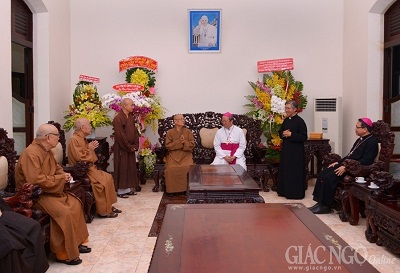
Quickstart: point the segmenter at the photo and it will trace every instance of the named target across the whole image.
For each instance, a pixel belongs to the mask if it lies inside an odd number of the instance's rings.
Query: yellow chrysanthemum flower
[[[149,78],[147,74],[142,70],[141,69],[137,69],[131,76],[131,80],[130,78],[131,83],[143,85],[146,90],[148,87]]]
[[[271,142],[274,146],[280,146],[282,141],[280,137],[278,136],[280,135],[272,134],[271,137],[272,137]]]

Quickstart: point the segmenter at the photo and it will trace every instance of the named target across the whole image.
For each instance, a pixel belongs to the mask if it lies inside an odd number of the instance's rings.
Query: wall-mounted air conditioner
[[[342,97],[331,97],[329,98],[314,98],[314,132],[323,132],[323,139],[330,139],[330,144],[332,148],[332,152],[338,154],[342,157],[342,147],[343,139],[342,128],[343,120],[342,101]]]

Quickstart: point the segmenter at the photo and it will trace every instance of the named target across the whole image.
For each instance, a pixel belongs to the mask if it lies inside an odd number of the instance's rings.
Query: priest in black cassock
[[[307,140],[307,128],[306,124],[302,118],[297,115],[298,102],[291,100],[285,103],[285,107],[286,117],[282,124],[282,125],[278,132],[280,137],[283,141],[280,155],[280,159],[278,175],[278,181],[277,192],[279,196],[283,196],[289,199],[303,199],[305,195],[306,186],[305,182],[306,176],[305,162],[304,145],[304,141]]]
[[[355,129],[355,133],[359,137],[348,154],[337,162],[332,163],[325,169],[321,171],[318,175],[313,194],[313,200],[318,202],[315,205],[309,208],[314,214],[323,214],[330,213],[332,204],[333,204],[335,191],[339,181],[346,175],[346,170],[342,163],[345,159],[350,159],[359,161],[361,165],[369,165],[373,163],[378,153],[378,139],[372,134],[373,128],[373,122],[368,118],[360,118],[356,124]]]
[[[41,228],[39,222],[11,210],[11,209],[4,200],[0,196],[0,273],[45,273],[49,267],[42,238]]]

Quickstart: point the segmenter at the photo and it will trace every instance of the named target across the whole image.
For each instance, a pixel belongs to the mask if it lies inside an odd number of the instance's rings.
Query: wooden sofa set
[[[271,166],[265,163],[266,148],[260,146],[262,133],[260,123],[261,122],[244,115],[235,115],[234,113],[233,117],[235,125],[245,130],[247,145],[245,152],[247,171],[264,191],[268,191],[267,181],[271,174]],[[186,127],[192,131],[195,141],[195,147],[193,151],[193,159],[196,164],[210,164],[213,160],[215,156],[215,152],[213,146],[214,137],[218,129],[222,127],[221,122],[222,114],[210,111],[205,113],[183,114],[185,121]],[[156,149],[157,161],[153,178],[155,182],[155,186],[152,191],[158,191],[161,183],[162,191],[166,188],[163,174],[164,166],[164,158],[168,152],[165,146],[165,139],[167,131],[174,127],[173,116],[158,120],[158,130],[160,147]]]
[[[388,246],[394,253],[399,253],[400,241],[400,200],[400,181],[393,179],[389,172],[389,163],[394,147],[394,135],[387,124],[382,121],[376,121],[374,125],[374,132],[380,144],[380,151],[376,161],[371,166],[363,166],[353,160],[346,160],[344,163],[349,173],[339,185],[336,192],[336,209],[340,211],[339,216],[342,221],[348,221],[353,225],[358,223],[358,216],[367,217],[367,224],[366,237],[369,241]],[[276,168],[266,163],[265,158],[266,149],[260,145],[262,133],[259,122],[244,115],[233,115],[235,125],[245,130],[247,143],[245,154],[248,172],[263,189],[268,192],[267,181],[276,175]],[[183,114],[188,128],[192,130],[196,143],[193,153],[193,157],[196,164],[210,164],[216,156],[212,145],[215,133],[221,126],[221,113],[210,112],[191,114]],[[60,130],[60,144],[62,148],[62,163],[66,172],[70,172],[78,183],[71,184],[71,189],[82,201],[87,222],[90,223],[93,219],[93,209],[94,200],[90,185],[90,181],[86,174],[88,167],[87,163],[81,162],[73,167],[66,166],[67,160],[65,153],[66,148],[64,132],[58,123],[50,122]],[[19,197],[8,198],[9,203],[14,206],[14,210],[38,220],[42,225],[44,238],[48,243],[49,233],[49,224],[48,215],[44,215],[39,211],[30,211],[31,199],[40,198],[40,189],[27,185],[20,193]],[[157,161],[153,177],[155,184],[153,191],[158,191],[160,186],[165,190],[165,183],[163,174],[164,164],[163,159],[167,152],[165,145],[166,132],[173,127],[173,116],[159,120],[158,129],[160,147],[156,149]],[[14,179],[15,163],[14,141],[8,137],[6,130],[0,129],[0,156],[5,156],[9,162],[8,185],[3,196],[8,196],[7,192],[15,193],[15,183]],[[380,186],[380,190],[372,191],[365,186],[365,191],[353,179],[358,176],[366,177],[368,182],[373,181]],[[330,154],[325,156],[323,164],[327,165],[338,159],[338,155]],[[143,169],[139,171],[143,180]],[[99,159],[104,154],[99,151]]]

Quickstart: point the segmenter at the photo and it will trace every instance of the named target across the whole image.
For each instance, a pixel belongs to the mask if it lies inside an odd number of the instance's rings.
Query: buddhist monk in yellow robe
[[[70,165],[75,165],[78,161],[83,161],[92,163],[88,170],[88,175],[90,179],[94,196],[97,214],[101,217],[106,218],[113,218],[117,217],[121,210],[114,208],[113,204],[117,202],[117,197],[112,176],[108,173],[97,169],[95,163],[98,159],[95,153],[95,150],[99,144],[96,140],[89,142],[85,138],[92,133],[92,128],[90,122],[87,118],[78,118],[74,125],[75,131],[68,144],[68,161]]]
[[[165,145],[168,151],[166,158],[165,171],[165,175],[166,193],[169,195],[184,193],[187,189],[188,183],[187,176],[190,166],[194,164],[193,162],[192,151],[195,145],[194,137],[191,131],[184,127],[185,123],[184,117],[180,114],[176,114],[174,117],[174,128],[168,130],[166,134]]]
[[[22,153],[18,161],[15,171],[16,186],[18,190],[25,183],[29,183],[40,186],[43,192],[39,199],[33,205],[46,213],[50,215],[50,249],[56,256],[57,261],[63,263],[70,265],[77,265],[83,261],[79,258],[79,253],[87,253],[92,250],[88,247],[81,244],[87,241],[89,235],[83,213],[82,203],[74,194],[64,191],[64,185],[70,181],[72,175],[64,172],[60,165],[58,165],[51,150],[57,145],[59,138],[59,134],[57,128],[50,124],[44,124],[39,127],[34,140]]]

